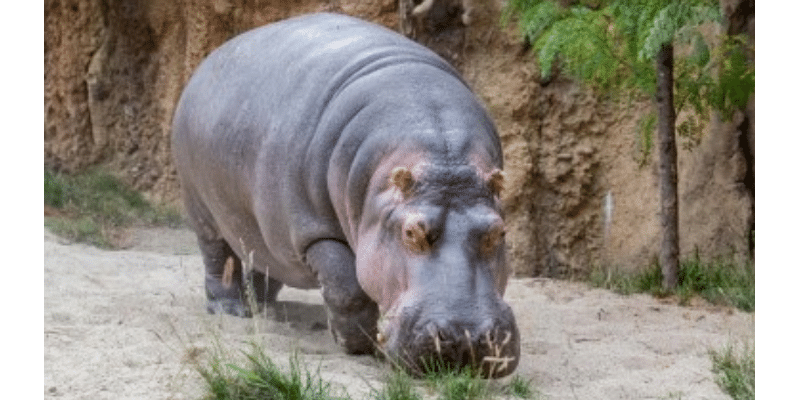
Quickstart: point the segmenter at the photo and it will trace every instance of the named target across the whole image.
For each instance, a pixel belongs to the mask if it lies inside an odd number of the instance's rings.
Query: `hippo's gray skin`
[[[502,155],[499,139],[490,117],[460,76],[433,52],[383,27],[342,15],[316,14],[282,21],[241,34],[217,49],[199,67],[182,93],[173,121],[172,149],[190,222],[195,229],[206,268],[205,282],[209,311],[250,316],[243,282],[252,281],[259,305],[273,300],[283,284],[298,288],[322,288],[333,336],[350,353],[370,353],[377,348],[417,374],[435,365],[479,367],[486,376],[501,377],[514,371],[519,359],[519,335],[511,308],[502,300],[509,274],[504,258],[504,229],[498,196],[502,186]]]

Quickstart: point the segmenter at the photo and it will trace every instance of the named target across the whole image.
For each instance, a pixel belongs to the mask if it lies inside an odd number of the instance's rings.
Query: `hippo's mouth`
[[[518,354],[515,350],[518,346],[517,333],[510,330],[498,331],[500,330],[489,331],[479,334],[466,329],[459,334],[429,326],[426,332],[419,335],[410,347],[414,350],[410,358],[417,361],[413,367],[420,368],[422,373],[458,370],[469,368],[483,376],[495,378],[507,375],[516,367]]]
[[[419,313],[408,307],[393,317],[390,313],[379,324],[378,342],[380,350],[396,366],[401,367],[414,376],[421,377],[431,372],[460,371],[467,368],[485,378],[500,378],[513,372],[519,361],[519,333],[510,309],[498,318],[484,324],[471,324],[467,321],[448,321],[448,324],[419,319]]]

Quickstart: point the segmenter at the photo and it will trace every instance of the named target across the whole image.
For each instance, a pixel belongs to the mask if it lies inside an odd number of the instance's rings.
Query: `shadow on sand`
[[[296,301],[279,301],[269,304],[266,309],[266,318],[271,321],[282,323],[288,323],[291,328],[306,331],[319,331],[328,329],[326,309],[324,305],[318,304],[312,304]]]

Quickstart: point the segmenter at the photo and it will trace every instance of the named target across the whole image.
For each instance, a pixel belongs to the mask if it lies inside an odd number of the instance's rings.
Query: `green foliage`
[[[690,40],[702,39],[697,28],[704,23],[710,21],[723,23],[719,6],[716,1],[645,1],[633,2],[614,3],[618,15],[637,10],[637,6],[647,9],[647,19],[642,19],[642,14],[637,18],[637,22],[645,24],[637,36],[640,48],[637,58],[645,60],[653,60],[664,44],[673,42],[684,43]],[[695,57],[699,61],[708,61],[707,57]]]
[[[519,19],[524,22],[519,26],[525,38],[530,40],[534,40],[539,37],[554,23],[563,17],[564,10],[558,7],[554,2],[546,1],[530,1],[512,0],[504,11],[502,18],[503,25],[507,25],[513,12],[520,12]]]
[[[476,372],[469,368],[465,368],[460,371],[450,370],[445,370],[441,372],[429,373],[426,377],[429,386],[438,390],[441,394],[439,400],[476,400],[485,398],[489,396],[489,388],[486,381],[480,378]]]
[[[640,119],[637,139],[638,149],[637,153],[639,156],[635,157],[641,168],[648,163],[654,147],[654,143],[653,138],[657,120],[656,114],[652,112],[646,114]]]
[[[301,361],[296,354],[290,358],[289,371],[283,371],[267,356],[261,347],[251,343],[251,351],[244,354],[249,364],[246,369],[224,360],[219,354],[214,355],[207,367],[196,365],[197,370],[206,382],[209,390],[204,400],[254,400],[258,399],[281,400],[314,400],[333,399],[330,394],[332,391],[331,384],[323,381],[319,375],[319,371],[312,373],[307,368],[301,367]]]
[[[162,225],[175,227],[180,225],[182,218],[178,212],[164,207],[155,206],[146,201],[140,193],[128,187],[112,175],[100,170],[93,170],[86,173],[73,176],[58,174],[44,170],[44,204],[59,211],[59,216],[46,218],[44,223],[56,233],[69,239],[88,243],[102,247],[114,247],[114,237],[119,235],[119,229],[137,224]]]
[[[65,218],[51,217],[45,219],[45,226],[49,227],[53,232],[62,237],[67,238],[76,242],[85,243],[102,248],[113,248],[115,240],[107,233],[108,231],[94,219],[87,216],[73,218]]]
[[[588,277],[589,283],[596,287],[612,290],[623,295],[628,295],[636,293],[650,293],[656,295],[661,295],[661,278],[662,280],[661,270],[656,261],[653,261],[650,266],[637,273],[627,273],[616,270],[605,268],[595,268],[590,272]]]
[[[696,295],[701,297],[713,304],[731,306],[747,312],[753,312],[755,308],[755,275],[753,265],[740,266],[732,262],[720,260],[702,261],[696,252],[693,256],[681,262],[678,277],[678,286],[674,293],[665,292],[661,284],[662,279],[661,268],[655,260],[649,267],[637,273],[626,273],[604,268],[596,268],[591,271],[588,278],[589,282],[594,286],[608,289],[624,295],[635,293],[649,293],[655,296],[677,295],[682,304],[688,303],[691,298]]]
[[[741,354],[736,354],[732,346],[728,346],[720,352],[712,350],[709,353],[713,364],[712,371],[717,374],[716,383],[735,400],[751,400],[755,398],[755,351],[746,346],[741,352]]]
[[[508,385],[506,386],[505,391],[508,395],[523,399],[530,399],[537,398],[539,394],[532,387],[530,381],[522,378],[518,375],[514,375]]]
[[[63,177],[55,174],[45,168],[44,175],[44,204],[57,208],[63,208],[65,201],[65,193],[64,193],[66,184]]]
[[[609,34],[609,16],[605,10],[597,11],[581,6],[564,9],[549,1],[511,1],[508,6],[513,8],[517,3],[528,3],[529,8],[522,14],[523,21],[521,25],[523,33],[537,55],[538,65],[543,78],[548,79],[556,65],[585,82],[591,82],[603,89],[608,89],[623,79],[622,71],[618,67],[621,61],[619,53],[615,47],[616,42]]]
[[[381,390],[374,393],[372,398],[384,400],[422,400],[421,396],[416,390],[411,376],[406,373],[403,369],[397,369],[394,374],[388,376],[384,385]]]
[[[679,273],[679,287],[677,293],[683,298],[688,298],[693,294],[697,294],[712,303],[733,306],[748,312],[753,312],[755,308],[755,274],[753,265],[738,266],[731,262],[716,260],[709,262],[704,262],[700,260],[699,256],[696,252],[693,257],[686,260],[682,263]]]
[[[500,386],[497,381],[481,379],[480,372],[471,368],[455,369],[440,365],[435,368],[425,368],[429,371],[425,374],[424,379],[428,387],[439,393],[438,400],[475,400],[496,398],[497,395],[513,396],[518,398],[527,399],[537,398],[538,392],[531,387],[531,382],[525,380],[518,375],[514,375],[509,382]]]
[[[722,112],[724,118],[730,119],[734,111],[744,108],[748,102],[751,94],[755,92],[755,68],[751,60],[755,59],[753,48],[748,45],[748,39],[743,35],[737,36],[726,36],[720,46],[713,52],[715,61],[719,71],[718,84],[711,93],[713,97],[713,106]]]
[[[655,94],[655,71],[652,61],[663,44],[677,41],[681,43],[695,42],[695,51],[686,59],[697,65],[708,65],[710,58],[707,44],[697,28],[708,21],[722,23],[719,7],[715,1],[702,1],[637,0],[604,2],[581,2],[568,8],[561,7],[551,0],[510,0],[504,12],[503,22],[507,24],[512,15],[517,15],[521,32],[535,50],[542,77],[548,77],[557,62],[570,75],[605,90],[616,90],[636,88],[648,94]]]
[[[240,353],[245,358],[234,359],[218,342],[207,362],[201,362],[192,356],[194,367],[206,383],[206,392],[203,400],[240,400],[263,399],[290,400],[351,399],[344,389],[340,395],[331,384],[322,379],[318,369],[312,373],[296,353],[290,358],[288,370],[280,369],[266,353],[263,348],[254,343],[250,343],[250,349]],[[484,380],[469,368],[462,370],[444,369],[426,374],[424,380],[428,387],[438,393],[437,400],[479,400],[497,398],[497,394],[526,399],[536,398],[538,394],[531,386],[530,382],[515,375],[508,384],[500,386],[494,381]],[[369,398],[377,400],[420,400],[424,397],[419,393],[414,379],[400,367],[385,378],[385,382],[380,390],[373,390]]]
[[[720,24],[724,22],[718,2],[710,0],[647,0],[579,1],[567,8],[559,6],[554,0],[508,0],[501,23],[506,24],[515,16],[522,34],[531,45],[535,53],[541,75],[546,80],[557,68],[600,91],[609,93],[621,99],[643,94],[655,96],[656,82],[654,59],[663,44],[685,45],[689,51],[676,53],[674,70],[675,90],[675,112],[681,122],[677,127],[677,133],[686,139],[684,146],[695,146],[710,116],[711,109],[720,111],[724,118],[730,118],[735,110],[743,108],[755,89],[754,52],[743,37],[710,38],[712,42],[720,42],[713,50],[699,28],[706,24]]]

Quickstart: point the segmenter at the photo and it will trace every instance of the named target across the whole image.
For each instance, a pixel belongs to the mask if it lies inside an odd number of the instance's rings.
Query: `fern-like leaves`
[[[710,118],[710,109],[720,110],[726,119],[737,109],[744,107],[754,91],[755,74],[751,47],[741,38],[723,36],[714,49],[710,48],[701,28],[707,24],[723,25],[724,21],[718,1],[714,0],[617,0],[613,1],[591,0],[578,1],[566,9],[555,1],[539,0],[509,0],[503,16],[503,23],[507,24],[512,15],[516,16],[521,32],[533,48],[542,79],[549,79],[556,68],[586,84],[602,91],[617,95],[628,94],[628,99],[638,94],[655,95],[655,76],[654,57],[665,43],[671,43],[688,50],[675,55],[675,114],[685,112],[682,124],[677,127],[680,135],[685,137],[689,146],[696,142],[705,124]]]

